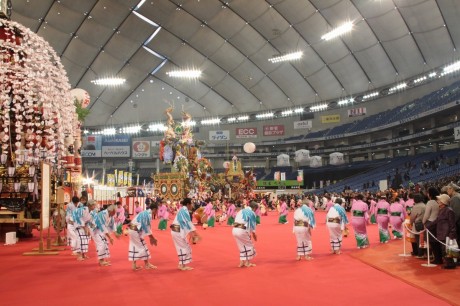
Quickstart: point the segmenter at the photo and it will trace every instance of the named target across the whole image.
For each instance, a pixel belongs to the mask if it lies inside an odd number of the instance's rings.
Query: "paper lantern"
[[[341,165],[345,163],[344,158],[344,157],[343,153],[338,152],[334,152],[329,155],[329,163],[332,165]]]
[[[223,161],[223,166],[226,170],[227,169],[230,167],[230,162],[229,161],[225,161],[224,163]]]
[[[290,166],[290,164],[289,155],[285,154],[281,154],[277,156],[277,166]]]
[[[301,149],[302,150],[297,150],[295,153],[295,161],[299,163],[304,162],[309,162],[310,158],[310,152],[309,150]]]
[[[88,92],[84,90],[79,88],[75,88],[70,91],[72,98],[75,99],[81,103],[82,108],[87,108],[90,103],[90,96]]]
[[[310,167],[314,168],[321,167],[322,165],[322,160],[321,156],[311,156],[310,161]]]
[[[251,153],[255,152],[256,148],[255,144],[251,142],[249,142],[244,144],[243,148],[246,153]]]

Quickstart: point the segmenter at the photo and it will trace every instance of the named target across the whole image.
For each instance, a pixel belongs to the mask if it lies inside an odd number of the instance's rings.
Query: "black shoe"
[[[433,261],[430,263],[440,265],[444,263],[441,261],[435,261],[437,260]]]

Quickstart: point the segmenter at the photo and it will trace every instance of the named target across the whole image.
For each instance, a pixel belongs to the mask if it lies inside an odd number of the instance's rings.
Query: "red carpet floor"
[[[251,268],[238,268],[238,252],[229,227],[217,224],[215,228],[205,230],[198,228],[203,240],[193,248],[193,271],[177,271],[177,258],[169,231],[153,231],[159,242],[158,247],[152,247],[152,263],[158,266],[158,270],[131,271],[127,256],[128,239],[124,236],[111,247],[112,257],[112,267],[98,267],[94,245],[90,246],[89,260],[78,263],[68,250],[56,256],[22,256],[22,253],[38,246],[38,238],[23,240],[12,246],[1,246],[1,277],[0,296],[3,305],[181,305],[378,305],[446,305],[459,303],[458,295],[448,294],[459,283],[457,271],[443,271],[438,268],[426,268],[419,266],[420,260],[406,259],[398,265],[413,272],[402,275],[385,271],[385,267],[368,264],[369,260],[373,262],[383,261],[402,251],[402,241],[392,241],[389,245],[381,246],[377,243],[378,236],[377,225],[369,226],[371,249],[357,250],[353,236],[344,239],[343,255],[329,255],[329,243],[327,230],[324,223],[325,212],[316,212],[318,227],[313,232],[314,260],[297,262],[295,238],[292,232],[292,212],[289,218],[291,224],[279,225],[275,214],[262,218],[262,225],[257,229],[259,241],[255,244],[258,254],[254,262],[258,266]],[[410,281],[416,278],[425,279],[428,285],[424,286]],[[437,275],[440,283],[430,281],[432,275]],[[453,281],[453,275],[457,275],[457,280]]]

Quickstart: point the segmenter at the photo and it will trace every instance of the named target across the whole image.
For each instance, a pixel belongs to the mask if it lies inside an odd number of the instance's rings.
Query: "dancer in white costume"
[[[346,228],[348,221],[345,209],[341,206],[342,202],[341,198],[337,198],[334,205],[331,207],[326,216],[326,224],[329,231],[331,248],[333,254],[341,254],[341,248],[342,242],[343,232]]]
[[[297,260],[301,260],[303,256],[307,260],[313,259],[310,255],[312,251],[311,230],[316,226],[315,220],[314,213],[307,205],[303,204],[298,207],[294,212],[294,224],[293,231],[296,237],[297,243]],[[302,203],[296,204],[298,205]]]
[[[157,213],[157,203],[150,204],[149,209],[143,211],[137,215],[130,223],[128,232],[129,238],[129,245],[128,260],[132,262],[132,268],[134,272],[142,268],[136,265],[136,260],[143,260],[145,264],[145,269],[156,269],[157,267],[150,263],[149,260],[151,257],[150,252],[145,242],[144,238],[148,236],[150,241],[150,245],[157,245],[157,241],[154,237],[151,231],[151,225],[152,215]]]
[[[191,236],[190,237],[193,243],[195,243],[201,238],[196,232],[195,226],[193,224],[190,217],[190,212],[192,209],[192,200],[189,198],[185,198],[182,202],[182,207],[178,211],[173,222],[170,227],[171,231],[172,238],[176,249],[179,261],[178,269],[185,271],[194,269],[186,264],[192,263],[192,250],[190,244],[187,240],[187,236]]]
[[[240,201],[237,204],[237,210],[239,210],[236,215],[235,220],[233,227],[232,233],[236,241],[239,250],[240,256],[240,262],[239,267],[252,267],[256,265],[252,263],[249,261],[254,258],[256,254],[254,244],[251,238],[255,241],[257,241],[256,230],[256,216],[255,212],[258,207],[257,203],[253,202],[250,203],[249,207],[242,209]]]

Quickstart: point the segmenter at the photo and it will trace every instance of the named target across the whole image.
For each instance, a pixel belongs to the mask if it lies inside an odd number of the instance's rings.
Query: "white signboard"
[[[150,157],[150,141],[133,141],[133,158],[146,158]]]
[[[454,130],[454,138],[455,140],[459,140],[460,138],[460,127],[455,127]]]
[[[226,141],[230,140],[230,135],[229,130],[222,130],[218,131],[209,131],[209,140],[212,141]]]
[[[305,120],[303,121],[294,121],[293,123],[294,125],[294,129],[311,129],[312,127],[312,121],[310,120]]]
[[[130,146],[103,146],[102,149],[102,157],[130,157]]]

